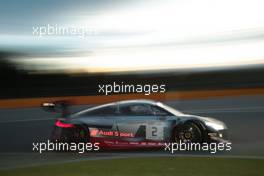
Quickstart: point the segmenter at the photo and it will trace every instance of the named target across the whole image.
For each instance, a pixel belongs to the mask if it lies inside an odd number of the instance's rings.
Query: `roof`
[[[132,100],[124,100],[116,102],[116,103],[120,104],[135,103],[141,103],[152,104],[156,104],[157,102],[157,101],[146,99],[136,99]]]

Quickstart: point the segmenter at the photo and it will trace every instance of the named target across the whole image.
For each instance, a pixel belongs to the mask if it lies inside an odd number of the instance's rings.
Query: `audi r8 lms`
[[[222,142],[227,140],[227,128],[224,123],[214,118],[185,114],[171,107],[160,102],[149,100],[125,100],[127,101],[122,101],[110,103],[86,109],[76,113],[70,114],[62,113],[62,116],[56,120],[52,134],[52,141],[69,142],[99,142],[101,148],[125,149],[161,147],[166,142],[180,142],[178,141],[199,143],[208,142]],[[44,107],[52,107],[54,103],[45,103]]]

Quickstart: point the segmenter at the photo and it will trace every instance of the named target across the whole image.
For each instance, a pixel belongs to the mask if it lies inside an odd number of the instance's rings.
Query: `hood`
[[[183,114],[185,115],[180,116],[182,117],[192,119],[196,119],[201,121],[208,127],[218,130],[222,130],[227,128],[224,122],[221,121],[217,119],[210,117],[196,116],[198,115]]]

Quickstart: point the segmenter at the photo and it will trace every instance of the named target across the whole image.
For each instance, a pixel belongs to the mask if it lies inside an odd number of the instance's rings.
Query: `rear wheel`
[[[86,143],[90,141],[90,135],[89,130],[87,127],[83,126],[76,126],[73,128],[60,128],[56,127],[54,128],[52,133],[51,140],[54,142],[63,142],[72,143],[70,142],[79,143]]]
[[[73,135],[72,137],[74,142],[78,143],[82,142],[80,143],[84,143],[89,142],[90,138],[89,130],[84,126],[77,126],[73,131]]]
[[[187,142],[198,143],[202,143],[203,141],[203,135],[202,131],[198,125],[196,123],[192,122],[187,122],[177,129],[174,130],[173,139],[174,142]]]

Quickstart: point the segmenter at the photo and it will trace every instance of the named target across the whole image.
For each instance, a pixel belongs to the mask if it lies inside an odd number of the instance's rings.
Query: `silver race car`
[[[126,100],[102,105],[94,107],[72,114],[68,114],[66,109],[62,115],[55,123],[52,135],[52,141],[75,142],[98,142],[102,148],[110,148],[124,149],[161,147],[166,142],[176,142],[180,141],[201,143],[206,142],[221,142],[227,140],[227,126],[222,122],[213,118],[191,115],[182,113],[171,107],[160,102],[149,100]],[[42,105],[46,108],[53,109],[57,107],[55,103],[47,103]],[[63,108],[65,104],[60,103]]]

